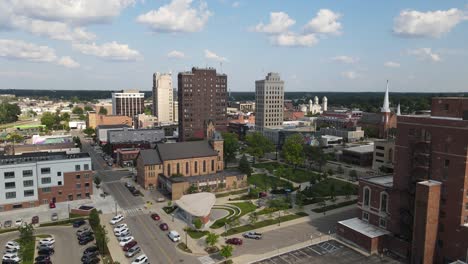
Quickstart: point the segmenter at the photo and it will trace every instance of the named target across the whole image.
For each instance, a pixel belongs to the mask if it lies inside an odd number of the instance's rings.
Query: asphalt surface
[[[124,182],[122,181],[115,181],[113,182],[106,182],[104,183],[102,188],[107,192],[112,195],[120,207],[120,208],[125,209],[133,208],[137,207],[141,207],[144,205],[144,201],[142,197],[140,196],[133,196],[131,192],[124,186]]]
[[[54,236],[56,241],[55,246],[55,253],[52,257],[52,262],[55,263],[80,264],[81,260],[82,253],[86,247],[93,245],[90,243],[86,246],[80,246],[76,238],[76,231],[73,227],[65,226],[57,226],[53,227],[49,227],[37,228],[35,231],[35,235],[46,234]],[[0,234],[0,246],[3,253],[3,248],[7,241],[12,240],[19,238],[19,233],[15,231],[10,233]]]

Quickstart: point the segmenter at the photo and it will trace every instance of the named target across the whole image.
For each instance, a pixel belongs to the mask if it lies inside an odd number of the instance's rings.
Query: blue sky
[[[228,74],[228,86],[231,91],[254,91],[254,80],[260,79],[269,71],[278,71],[286,82],[285,91],[384,91],[386,80],[390,79],[390,90],[397,92],[468,92],[468,1],[390,1],[246,0],[98,0],[5,0],[0,3],[0,89],[61,89],[116,90],[131,88],[151,90],[153,72],[174,72],[174,85],[176,72],[188,70],[193,66],[203,67],[210,66]]]

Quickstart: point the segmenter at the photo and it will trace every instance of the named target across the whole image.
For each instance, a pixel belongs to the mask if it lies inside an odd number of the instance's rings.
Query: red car
[[[165,223],[163,223],[159,225],[160,229],[164,231],[167,231],[168,229],[168,225]]]
[[[124,251],[128,251],[128,250],[136,245],[137,245],[137,241],[133,240],[131,241],[126,244],[125,245],[123,248]]]
[[[159,221],[160,220],[160,216],[158,214],[154,213],[152,215],[151,213],[151,218],[156,221]]]
[[[227,239],[226,242],[228,244],[237,245],[241,245],[243,244],[243,240],[239,238],[229,238],[231,239]]]
[[[56,208],[56,206],[54,202],[50,202],[49,204],[49,208],[54,209],[52,208]]]

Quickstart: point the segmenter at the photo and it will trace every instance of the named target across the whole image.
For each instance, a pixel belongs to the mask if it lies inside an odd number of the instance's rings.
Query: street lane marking
[[[151,235],[149,236],[155,240],[157,240],[156,237],[153,232],[152,233],[149,227],[145,224],[143,220],[137,217],[135,219],[139,222],[140,222],[143,227],[147,232],[147,233]],[[172,264],[174,263],[171,259],[171,258],[168,254],[159,244],[160,243],[155,243],[156,245],[168,260],[170,262],[167,262]],[[176,248],[175,250],[177,250]]]
[[[204,257],[199,257],[198,260],[203,264],[215,264],[216,262],[209,256],[202,256]]]

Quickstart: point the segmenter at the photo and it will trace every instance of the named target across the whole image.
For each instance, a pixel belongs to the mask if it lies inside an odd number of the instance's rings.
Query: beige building
[[[153,74],[153,115],[157,117],[160,122],[174,122],[173,111],[173,100],[172,75],[169,73],[161,73],[157,72]]]
[[[158,125],[158,118],[152,115],[147,115],[143,113],[136,116],[135,115],[134,122],[133,121],[135,129],[150,128],[157,127]]]
[[[374,141],[374,146],[373,161],[372,166],[373,170],[380,170],[381,168],[385,170],[385,172],[393,172],[395,156],[394,158],[395,141],[392,138],[387,140],[378,140]]]
[[[177,89],[174,89],[173,94],[173,121],[177,123],[178,121],[178,104]]]
[[[256,100],[255,105],[255,126],[256,130],[262,132],[265,127],[275,127],[283,124],[284,106],[284,81],[280,79],[279,73],[268,73],[264,80],[259,80],[255,82],[255,96]]]

